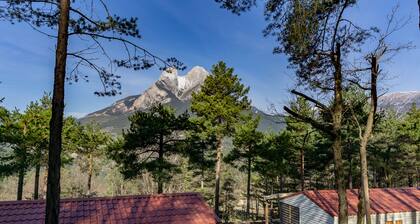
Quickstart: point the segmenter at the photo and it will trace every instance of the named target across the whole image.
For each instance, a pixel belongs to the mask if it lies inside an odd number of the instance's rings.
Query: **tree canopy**
[[[245,116],[244,112],[250,109],[250,101],[247,96],[249,88],[242,84],[240,78],[234,74],[234,69],[229,67],[222,61],[212,66],[211,75],[207,77],[199,92],[192,94],[192,99],[191,110],[196,115],[193,119],[194,123],[203,127],[201,131],[205,132],[204,136],[214,136],[216,140],[216,153],[215,182],[214,210],[219,215],[220,180],[222,159],[223,143],[224,138],[232,135],[235,130],[235,126],[239,125],[244,122]]]
[[[185,133],[189,128],[189,115],[186,113],[177,116],[172,108],[160,104],[153,106],[147,111],[139,111],[132,115],[129,119],[131,123],[130,128],[123,133],[123,143],[121,148],[115,147],[111,147],[109,152],[112,158],[118,163],[122,173],[127,178],[133,178],[137,177],[145,171],[150,172],[158,184],[158,193],[163,193],[163,184],[168,182],[172,176],[178,169],[177,165],[173,163],[169,160],[170,156],[182,153],[182,150],[185,139]]]

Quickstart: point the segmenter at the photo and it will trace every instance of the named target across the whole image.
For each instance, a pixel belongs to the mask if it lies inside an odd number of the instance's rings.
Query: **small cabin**
[[[278,215],[277,219],[272,219],[270,223],[295,224],[313,224],[317,223],[330,224],[338,224],[338,195],[335,190],[309,190],[288,195],[278,200]],[[373,224],[420,224],[420,188],[376,188],[370,190],[370,211],[371,219]],[[349,219],[349,224],[357,224],[357,218],[358,190],[347,190],[348,211]]]
[[[110,223],[127,224],[211,224],[216,224],[219,220],[213,211],[198,193],[177,193],[173,194],[146,195],[132,196],[124,196],[95,198],[63,199],[60,202],[60,224],[104,224]],[[0,202],[0,224],[43,224],[45,213],[45,200],[28,200],[26,201],[6,201]]]

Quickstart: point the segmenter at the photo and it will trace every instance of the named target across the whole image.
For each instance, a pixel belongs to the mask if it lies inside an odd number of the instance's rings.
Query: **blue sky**
[[[224,60],[229,66],[234,67],[236,72],[251,89],[250,96],[254,105],[265,111],[271,102],[278,105],[286,103],[290,97],[288,90],[294,87],[293,71],[287,69],[287,61],[285,55],[273,55],[272,50],[275,43],[272,38],[264,38],[262,34],[265,23],[262,13],[262,4],[250,12],[237,16],[219,8],[212,0],[109,0],[110,7],[115,14],[138,17],[140,30],[143,38],[136,43],[163,57],[175,56],[190,68],[196,65],[200,65],[208,69],[219,60]],[[0,22],[0,95],[6,97],[3,106],[24,109],[28,103],[41,97],[45,91],[51,92],[54,61],[54,40],[46,37],[23,24],[11,25],[5,22]],[[82,82],[66,86],[66,113],[79,116],[102,108],[125,96],[141,93],[160,76],[160,72],[156,69],[135,72],[119,69],[118,73],[122,75],[122,95],[114,97],[97,97],[92,93],[100,88],[97,77],[91,73],[89,83]],[[417,26],[417,2],[413,0],[360,0],[358,5],[348,14],[361,26],[384,26],[386,19],[386,15],[399,3],[398,17],[412,17],[409,24],[391,38],[394,43],[406,43],[410,41],[416,46],[420,46],[420,32]],[[420,48],[401,53],[383,67],[390,77],[383,84],[390,92],[420,90]],[[79,44],[77,39],[70,41],[70,48]],[[110,51],[119,51],[113,47]]]

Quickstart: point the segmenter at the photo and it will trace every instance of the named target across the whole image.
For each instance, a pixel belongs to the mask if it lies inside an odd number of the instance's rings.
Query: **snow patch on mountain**
[[[131,96],[125,98],[117,101],[111,106],[87,115],[87,117],[107,116],[130,113],[139,110],[144,110],[157,103],[168,104],[179,104],[191,100],[192,92],[198,91],[206,78],[210,74],[203,67],[195,66],[183,76],[179,76],[177,70],[173,69],[162,72],[160,78],[146,90],[143,94]]]

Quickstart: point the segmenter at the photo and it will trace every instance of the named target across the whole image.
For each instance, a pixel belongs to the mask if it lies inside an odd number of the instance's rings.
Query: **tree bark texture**
[[[371,87],[370,108],[366,125],[364,133],[361,137],[360,146],[360,154],[361,180],[362,196],[359,200],[359,203],[363,203],[364,215],[366,218],[366,224],[371,224],[370,213],[369,214],[370,206],[369,189],[368,178],[367,155],[367,146],[370,136],[372,135],[374,123],[374,118],[376,113],[377,101],[377,77],[379,72],[379,68],[377,58],[373,55],[370,60],[371,64]],[[358,213],[362,213],[361,209]],[[362,215],[359,216],[363,217]]]
[[[304,148],[300,149],[300,174],[301,178],[300,183],[301,187],[301,191],[304,191],[305,190],[305,186],[304,169],[304,149],[302,149]]]
[[[17,196],[17,200],[22,200],[23,194],[23,190],[24,180],[25,172],[24,168],[20,168],[19,170],[18,177]]]
[[[62,138],[63,118],[64,106],[64,95],[66,68],[68,41],[69,11],[70,7],[70,0],[60,0],[59,5],[59,13],[58,30],[54,74],[54,82],[52,102],[52,113],[50,123],[49,154],[48,152],[48,171],[47,190],[46,203],[45,224],[59,224],[60,185],[60,176],[61,160]]]
[[[163,171],[162,168],[163,162],[164,146],[163,139],[163,135],[160,135],[159,144],[159,148],[158,159],[160,164],[159,167],[159,171],[158,188],[158,194],[164,193],[163,192],[163,181],[161,177]]]
[[[92,182],[93,170],[93,156],[91,153],[89,156],[88,173],[87,190],[88,195],[92,194],[91,193]]]
[[[247,194],[246,198],[247,196],[246,212],[247,218],[249,218],[250,206],[250,195],[251,179],[251,159],[249,156],[247,163]]]
[[[40,164],[37,164],[35,168],[35,172],[34,189],[34,200],[40,199],[39,198],[39,190],[40,174],[40,168],[41,168]]]
[[[217,147],[216,158],[215,177],[215,192],[214,207],[216,215],[220,217],[219,205],[220,205],[219,199],[220,197],[220,179],[221,173],[222,153],[222,138],[220,137],[218,138]]]
[[[339,214],[338,218],[339,224],[348,224],[348,215],[346,195],[345,175],[342,156],[342,139],[341,132],[342,124],[343,102],[342,76],[341,59],[341,48],[340,44],[336,44],[336,50],[332,57],[332,62],[334,66],[334,99],[332,116],[333,124],[333,145],[332,145],[334,157],[335,169],[335,180],[339,201]]]

